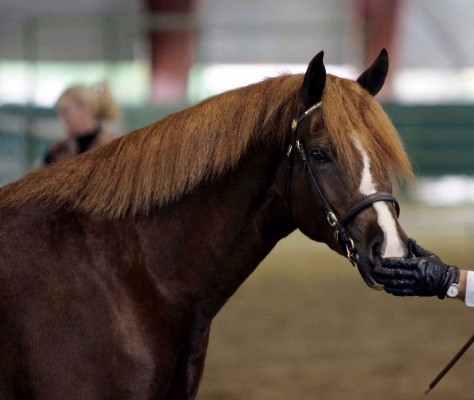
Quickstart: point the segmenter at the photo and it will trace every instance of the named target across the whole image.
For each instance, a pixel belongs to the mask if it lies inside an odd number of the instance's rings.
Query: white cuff
[[[465,304],[470,307],[474,307],[474,271],[467,271],[466,289],[465,296]]]

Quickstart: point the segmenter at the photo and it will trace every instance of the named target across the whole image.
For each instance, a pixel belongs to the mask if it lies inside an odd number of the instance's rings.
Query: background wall
[[[140,2],[135,0],[120,0],[114,1],[90,0],[67,2],[56,0],[33,1],[29,0],[2,0],[0,7],[0,60],[29,60],[33,53],[38,59],[47,60],[103,60],[107,56],[116,59],[132,59],[134,55],[133,49],[136,38],[123,31],[117,33],[117,42],[122,44],[118,53],[111,54],[105,45],[107,41],[107,27],[97,23],[97,18],[118,14],[137,15],[142,9]],[[34,38],[37,43],[24,43],[30,39],[28,30],[38,28],[38,36]],[[59,16],[68,16],[69,20],[63,21]],[[69,22],[73,19],[74,23]]]
[[[363,43],[360,37],[365,29],[364,22],[356,17],[357,1],[349,0],[301,0],[290,2],[283,0],[235,1],[197,0],[194,16],[200,21],[196,61],[229,62],[280,62],[291,63],[308,61],[308,55],[322,48],[326,50],[329,63],[360,63]],[[78,2],[66,2],[58,0],[46,0],[39,2],[31,0],[2,0],[0,7],[0,59],[28,59],[22,41],[25,24],[35,20],[47,20],[52,16],[74,16],[85,25],[68,26],[56,18],[41,27],[42,35],[37,45],[37,56],[48,60],[54,59],[73,60],[102,59],[107,52],[103,45],[106,27],[88,22],[95,18],[121,15],[133,16],[145,11],[145,5],[139,0],[86,0]],[[472,0],[402,0],[397,28],[397,45],[400,67],[460,68],[474,65],[474,37],[472,33],[471,18],[474,7]],[[118,53],[109,55],[118,59],[131,59],[137,57],[146,57],[146,53],[136,52],[140,39],[118,29],[115,33],[121,45]]]
[[[212,67],[239,67],[224,79],[241,82],[244,75],[254,80],[292,68],[303,70],[316,52],[324,48],[326,62],[332,71],[349,76],[359,73],[381,46],[389,48],[391,59],[390,79],[381,99],[405,142],[419,177],[413,188],[396,193],[402,201],[401,222],[408,234],[449,262],[467,268],[473,265],[474,202],[473,163],[474,37],[472,30],[473,0],[234,0],[83,0],[79,1],[43,0],[1,0],[0,5],[0,186],[39,166],[47,145],[64,134],[53,107],[56,97],[70,83],[108,80],[124,111],[122,120],[115,128],[120,135],[193,103],[198,98],[214,93],[205,80],[220,81]],[[207,364],[199,400],[378,399],[403,400],[421,398],[421,391],[472,332],[472,312],[459,303],[432,299],[400,299],[369,290],[354,269],[342,258],[297,233],[282,241],[219,314],[213,327]],[[472,399],[472,349],[431,395],[429,399]],[[191,10],[177,12],[175,7]]]

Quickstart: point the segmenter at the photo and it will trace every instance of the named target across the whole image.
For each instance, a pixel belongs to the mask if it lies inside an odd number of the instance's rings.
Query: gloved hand
[[[408,248],[413,258],[387,258],[382,260],[381,265],[375,268],[374,273],[374,277],[377,282],[383,285],[386,292],[398,296],[437,296],[441,299],[445,298],[448,289],[453,282],[459,283],[459,270],[457,267],[444,264],[436,255],[418,245],[415,240],[409,239],[407,243]]]

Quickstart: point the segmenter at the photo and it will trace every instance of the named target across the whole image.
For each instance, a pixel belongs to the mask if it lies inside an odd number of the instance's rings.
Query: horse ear
[[[324,53],[325,52],[321,51],[312,59],[308,66],[306,73],[304,77],[303,86],[303,93],[305,97],[305,101],[308,106],[316,103],[321,100],[325,84],[326,78],[326,70],[323,61]]]
[[[361,74],[357,80],[357,82],[371,94],[374,96],[378,93],[383,86],[386,77],[388,72],[389,63],[388,54],[386,49],[382,49],[379,55],[369,68]]]

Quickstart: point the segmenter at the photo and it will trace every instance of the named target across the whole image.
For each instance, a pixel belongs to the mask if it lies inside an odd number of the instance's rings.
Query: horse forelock
[[[338,156],[346,167],[352,180],[358,182],[361,174],[359,161],[360,155],[354,143],[354,135],[356,135],[370,157],[372,171],[375,179],[380,180],[386,179],[388,175],[394,175],[404,182],[412,179],[413,175],[410,162],[404,149],[403,144],[394,126],[378,102],[355,81],[328,75],[322,101],[322,109],[323,119],[329,133],[329,137]]]

